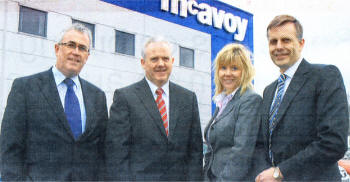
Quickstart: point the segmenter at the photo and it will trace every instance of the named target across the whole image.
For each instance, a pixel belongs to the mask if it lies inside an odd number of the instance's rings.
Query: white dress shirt
[[[85,130],[86,122],[86,112],[83,97],[81,86],[78,76],[73,76],[75,77],[71,77],[71,78],[75,84],[73,87],[73,89],[78,99],[80,107],[81,114],[82,128],[82,134]],[[65,83],[63,81],[67,78],[55,67],[57,66],[53,66],[52,70],[57,88],[60,98],[63,108],[65,107],[65,97],[67,89],[67,87]]]

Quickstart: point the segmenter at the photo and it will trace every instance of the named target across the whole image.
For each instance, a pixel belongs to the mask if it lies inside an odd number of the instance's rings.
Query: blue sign
[[[135,11],[170,22],[177,24],[203,32],[207,33],[211,35],[211,60],[213,64],[217,53],[221,50],[221,48],[227,44],[234,42],[240,43],[249,48],[252,53],[253,51],[253,15],[249,13],[239,9],[217,0],[101,0],[109,3]],[[214,74],[212,71],[211,76],[212,97],[215,92],[214,78]],[[212,103],[212,114],[216,106]]]

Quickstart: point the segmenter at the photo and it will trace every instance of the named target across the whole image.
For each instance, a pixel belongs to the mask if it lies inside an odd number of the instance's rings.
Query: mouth
[[[273,54],[276,59],[279,60],[283,59],[289,56],[289,53],[275,53]]]
[[[81,60],[73,58],[68,58],[67,60],[72,63],[74,63],[78,64],[82,61]]]
[[[166,73],[166,69],[161,69],[159,70],[155,70],[156,73]]]
[[[234,80],[232,79],[225,79],[227,80],[223,80],[223,84],[230,84],[234,83]]]

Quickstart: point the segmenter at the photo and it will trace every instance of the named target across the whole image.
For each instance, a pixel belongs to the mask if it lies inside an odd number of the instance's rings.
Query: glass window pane
[[[180,47],[180,66],[182,66],[190,68],[194,68],[194,50],[188,48]]]
[[[127,54],[125,55],[130,55],[134,56],[135,54],[135,35],[133,34],[128,33],[116,30],[116,50],[114,50],[118,53]]]
[[[36,10],[31,8],[23,7],[25,6],[20,6],[20,10],[19,27],[19,32],[22,32],[37,35],[44,37],[46,37],[47,19],[47,12]]]
[[[83,25],[91,31],[92,37],[92,46],[94,49],[95,45],[95,25],[90,23],[85,22],[78,20],[72,19],[72,23],[79,23]]]

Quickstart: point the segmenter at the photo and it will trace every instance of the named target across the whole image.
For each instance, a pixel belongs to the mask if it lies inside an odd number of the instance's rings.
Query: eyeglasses
[[[89,52],[89,50],[87,46],[78,44],[72,41],[70,41],[65,43],[61,42],[57,44],[59,45],[63,45],[69,48],[70,49],[76,49],[77,46],[79,48],[77,49],[81,52],[85,53]]]

